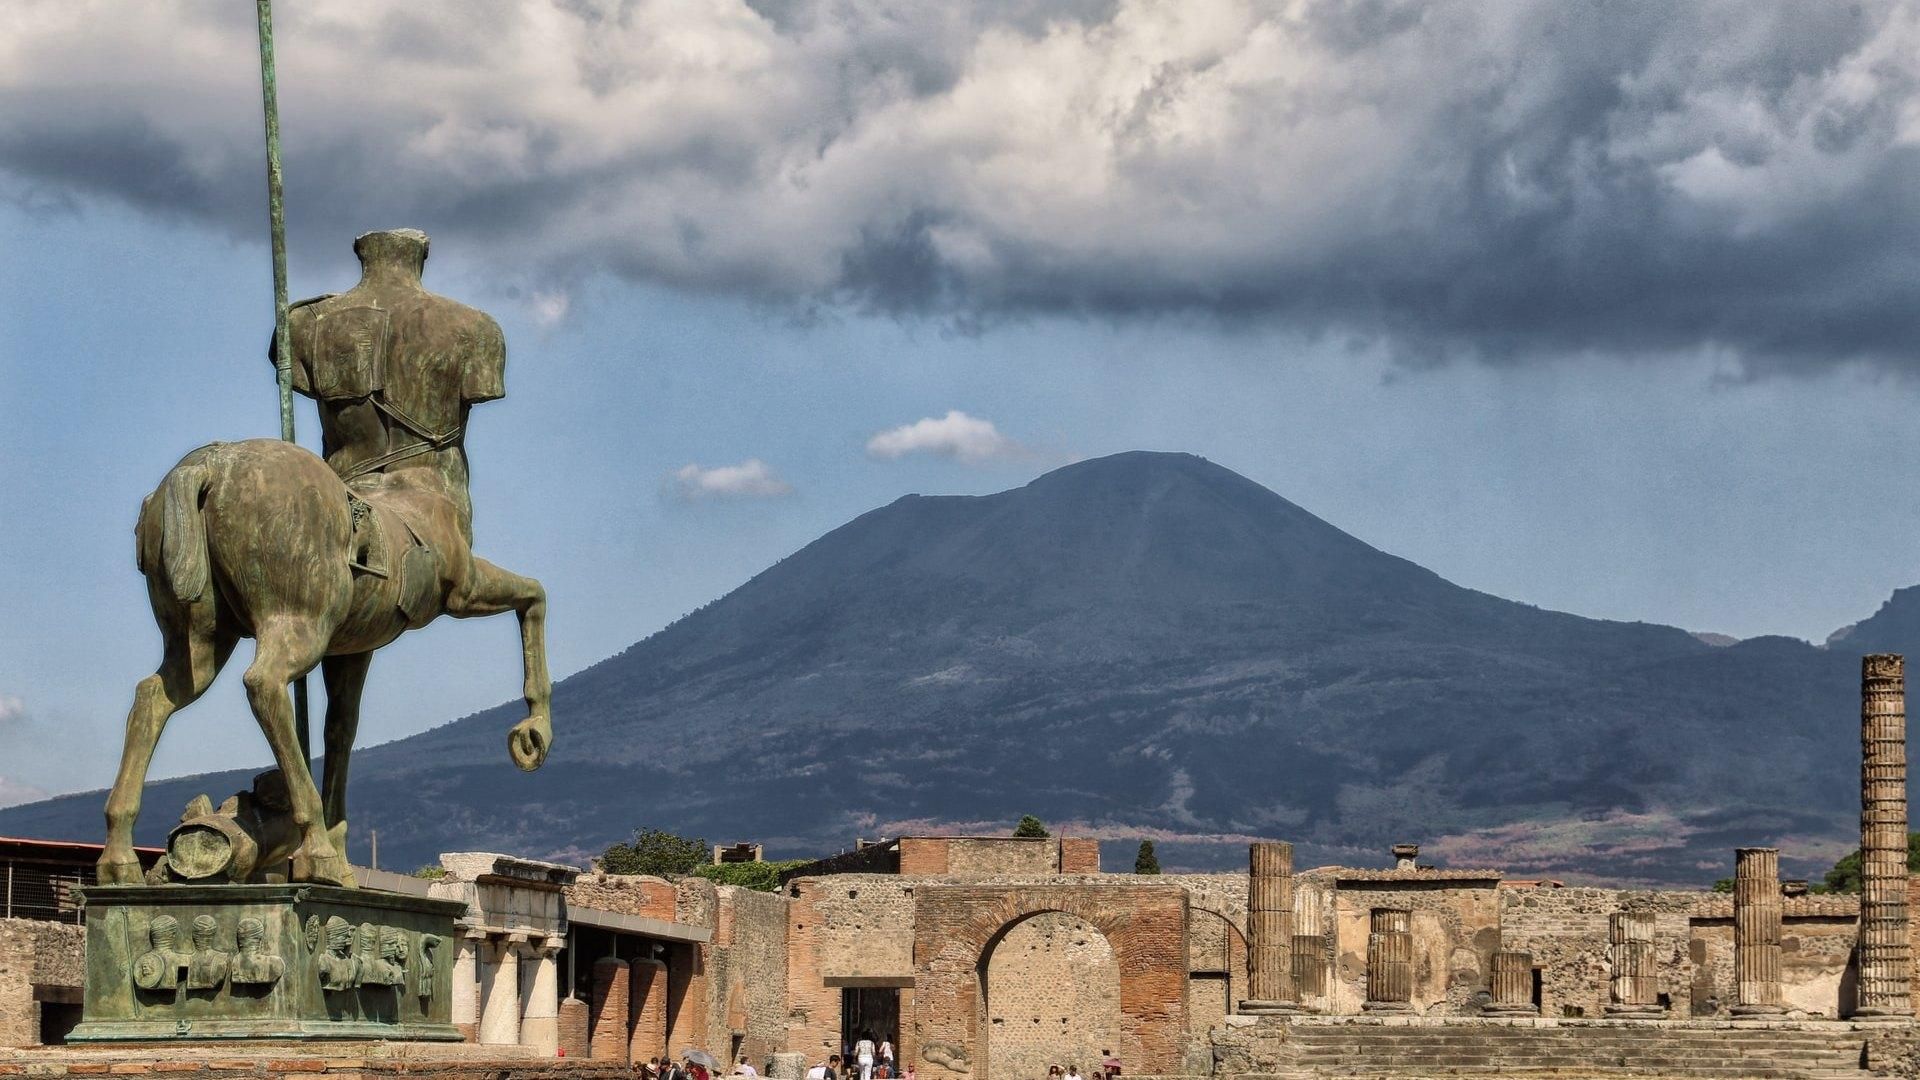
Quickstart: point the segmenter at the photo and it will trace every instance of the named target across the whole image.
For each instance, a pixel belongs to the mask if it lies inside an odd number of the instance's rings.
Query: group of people
[[[1109,1051],[1102,1051],[1102,1059],[1098,1071],[1094,1073],[1094,1080],[1116,1080],[1121,1072],[1121,1062]],[[1047,1080],[1087,1080],[1082,1076],[1078,1064],[1070,1064],[1064,1068],[1056,1063],[1048,1067]]]
[[[896,1072],[895,1051],[890,1039],[875,1040],[870,1032],[864,1034],[843,1054],[832,1054],[825,1061],[814,1064],[808,1071],[807,1080],[914,1080],[915,1072],[910,1064],[903,1073]]]
[[[641,1080],[712,1080],[711,1071],[704,1065],[691,1059],[677,1062],[669,1057],[656,1056],[639,1066]]]

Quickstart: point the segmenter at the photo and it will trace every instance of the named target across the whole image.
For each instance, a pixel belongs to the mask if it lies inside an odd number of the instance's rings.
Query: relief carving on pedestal
[[[233,985],[269,985],[278,981],[284,973],[285,963],[283,958],[267,952],[265,948],[265,927],[260,919],[249,917],[239,920],[236,937],[237,953],[231,965],[230,978]]]
[[[181,971],[190,965],[192,954],[176,948],[179,924],[171,915],[160,915],[149,926],[150,949],[134,960],[131,973],[135,985],[142,990],[154,991],[175,989],[179,984]]]
[[[189,990],[210,990],[217,989],[226,982],[230,961],[230,954],[216,947],[215,940],[219,924],[213,916],[203,914],[194,918],[192,924],[192,939],[194,948],[189,961],[186,985]]]

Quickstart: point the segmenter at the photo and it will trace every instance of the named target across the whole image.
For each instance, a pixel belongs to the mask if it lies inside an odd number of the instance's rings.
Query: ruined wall
[[[1020,921],[990,948],[984,992],[987,1022],[984,1031],[989,1077],[1025,1079],[1044,1077],[1049,1064],[1079,1065],[1083,1076],[1097,1068],[1103,1052],[1121,1045],[1120,976],[1113,948],[1104,935],[1083,919],[1062,912],[1045,912]]]
[[[715,890],[716,916],[713,942],[706,955],[708,1036],[704,1047],[716,1054],[742,1053],[760,1069],[774,1052],[787,1048],[787,939],[790,901],[786,896],[723,885]]]
[[[33,990],[36,985],[78,992],[84,981],[84,928],[72,924],[27,920],[0,919],[0,1046],[28,1046],[40,1043],[40,1005]]]
[[[1057,873],[1059,864],[1059,842],[1049,839],[1007,838],[954,838],[948,841],[947,872],[948,876],[1032,875],[1039,876]]]
[[[572,883],[564,887],[565,900],[571,905],[674,922],[678,903],[678,890],[674,882],[658,877],[639,875],[615,875],[595,873],[581,875]]]
[[[906,982],[914,975],[913,959],[915,879],[891,875],[835,875],[792,880],[788,887],[787,1049],[809,1055],[810,1062],[839,1049],[842,988],[825,984],[829,978],[890,978]],[[909,1047],[901,1046],[902,1061]],[[903,1030],[903,1044],[911,1037]]]
[[[1162,875],[1159,880],[1183,887],[1189,895],[1188,971],[1190,980],[1188,1029],[1201,1035],[1213,1028],[1247,996],[1246,926],[1248,878],[1245,873],[1231,874]]]
[[[1334,1012],[1359,1013],[1367,997],[1366,976],[1371,912],[1378,907],[1410,909],[1413,946],[1412,1004],[1418,1013],[1440,1015],[1477,1011],[1476,996],[1490,985],[1492,953],[1501,947],[1501,897],[1493,884],[1471,885],[1458,882],[1422,883],[1411,879],[1386,882],[1341,882],[1333,897],[1335,963],[1329,996]]]
[[[1694,972],[1690,918],[1710,896],[1700,892],[1614,890],[1595,888],[1546,889],[1502,890],[1502,926],[1504,947],[1531,952],[1542,979],[1542,1015],[1602,1017],[1608,1001],[1609,960],[1607,940],[1609,915],[1624,911],[1653,913],[1659,993],[1667,998],[1673,1018],[1692,1016]]]

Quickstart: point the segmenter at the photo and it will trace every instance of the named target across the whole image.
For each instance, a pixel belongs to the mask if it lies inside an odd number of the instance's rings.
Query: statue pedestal
[[[86,888],[86,978],[82,1019],[69,1041],[283,1039],[461,1040],[450,1016],[456,943],[454,919],[466,910],[462,902],[318,885],[100,886]]]

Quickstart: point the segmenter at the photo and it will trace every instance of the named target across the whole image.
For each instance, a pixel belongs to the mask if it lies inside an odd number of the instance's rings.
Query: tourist
[[[829,1056],[829,1080],[840,1080],[843,1073],[843,1057],[837,1053]]]
[[[873,1080],[872,1074],[876,1055],[876,1046],[869,1033],[863,1033],[859,1041],[855,1044],[854,1051],[859,1068],[859,1080]]]
[[[745,1056],[741,1056],[738,1060],[732,1075],[748,1077],[758,1077],[757,1072]]]
[[[662,1059],[661,1066],[663,1071],[661,1080],[687,1080],[687,1074],[678,1063],[670,1059]]]
[[[1122,1071],[1121,1061],[1109,1050],[1102,1050],[1103,1061],[1101,1066],[1103,1075],[1109,1080],[1120,1075]]]
[[[642,1065],[642,1080],[661,1080],[661,1059],[655,1055]]]
[[[810,1067],[806,1076],[806,1080],[833,1080],[830,1074],[830,1065],[826,1062],[819,1062]]]
[[[895,1063],[895,1054],[893,1045],[889,1037],[882,1040],[879,1046],[879,1060],[887,1071],[887,1076],[891,1076]]]
[[[1047,1080],[1061,1080],[1063,1069],[1057,1064],[1052,1064],[1048,1066],[1047,1076]]]
[[[711,1080],[710,1071],[698,1061],[688,1058],[686,1062],[687,1067],[686,1071],[691,1080]]]
[[[1077,1064],[1070,1064],[1064,1077],[1063,1080],[1084,1080],[1079,1072]]]

